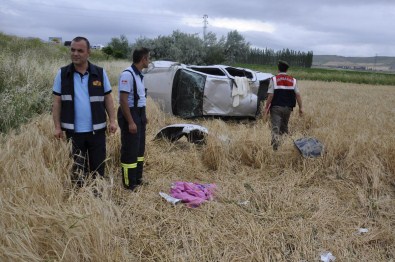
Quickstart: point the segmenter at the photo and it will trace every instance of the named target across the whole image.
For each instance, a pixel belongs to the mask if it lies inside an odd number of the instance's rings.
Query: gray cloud
[[[101,0],[93,2],[71,0],[67,1],[32,0],[0,0],[0,31],[21,36],[39,37],[45,40],[50,36],[60,36],[67,41],[78,35],[87,36],[92,43],[106,44],[113,38],[125,33],[131,43],[138,37],[154,38],[160,35],[170,35],[175,29],[187,33],[203,33],[203,15],[208,14],[208,30],[220,36],[225,35],[232,29],[213,23],[223,19],[236,19],[240,26],[238,30],[250,44],[257,47],[278,50],[284,48],[303,51],[312,51],[316,54],[330,54],[348,56],[372,56],[377,55],[395,56],[395,37],[392,33],[393,19],[395,12],[395,2],[390,0],[365,1],[345,0],[332,0],[327,3],[311,0],[273,2],[266,0],[237,1],[211,0],[190,1],[180,0],[144,0],[131,1],[123,0],[112,2]],[[242,20],[262,23],[247,31],[242,30]],[[275,29],[271,32],[259,30],[263,23]],[[187,18],[195,20],[195,26],[185,23]]]

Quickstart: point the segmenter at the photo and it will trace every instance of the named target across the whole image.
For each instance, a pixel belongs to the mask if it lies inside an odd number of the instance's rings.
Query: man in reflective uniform
[[[296,79],[286,73],[289,67],[287,62],[279,60],[278,67],[279,73],[271,79],[268,90],[268,96],[265,108],[265,115],[270,114],[272,130],[272,138],[271,145],[273,146],[273,150],[277,150],[280,144],[281,136],[288,133],[288,124],[291,113],[297,102],[299,109],[299,114],[303,115],[302,99],[298,88]]]
[[[143,80],[142,70],[148,67],[150,60],[149,50],[146,48],[138,48],[133,53],[133,64],[122,72],[119,79],[119,100],[120,106],[118,110],[118,121],[121,131],[121,171],[124,187],[128,189],[133,190],[142,183],[143,168],[144,162],[145,142],[147,118],[146,115],[146,91]]]
[[[72,179],[78,186],[82,186],[87,175],[91,172],[94,178],[98,174],[104,177],[106,150],[105,131],[107,127],[106,116],[106,111],[109,117],[109,131],[115,133],[117,129],[115,121],[115,113],[113,99],[111,95],[111,85],[104,69],[90,63],[88,60],[90,53],[90,42],[84,37],[77,37],[72,40],[70,48],[70,54],[72,63],[60,69],[55,77],[53,89],[53,105],[52,112],[54,125],[55,129],[54,134],[57,139],[63,138],[63,131],[65,131],[67,139],[72,141],[72,153],[74,162]]]

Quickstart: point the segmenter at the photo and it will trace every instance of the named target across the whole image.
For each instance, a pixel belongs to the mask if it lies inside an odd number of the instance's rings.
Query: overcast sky
[[[230,31],[235,29],[254,47],[278,50],[285,48],[300,51],[313,51],[315,55],[368,56],[395,56],[395,0],[289,0],[278,1],[260,0],[140,0],[98,0],[94,1],[70,0],[0,0],[0,31],[9,34],[27,37],[38,37],[46,41],[50,37],[62,37],[63,42],[79,35],[86,36],[92,44],[106,44],[114,37],[118,37],[122,34],[126,35],[130,43],[134,43],[136,38],[141,37],[152,38],[171,35],[174,30],[179,30],[184,33],[203,35],[203,14],[208,16],[207,32],[214,32],[218,37],[225,36]]]

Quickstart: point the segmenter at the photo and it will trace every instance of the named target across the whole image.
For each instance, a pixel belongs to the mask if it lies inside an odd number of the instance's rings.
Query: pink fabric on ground
[[[170,192],[171,196],[182,200],[182,202],[186,203],[188,207],[197,207],[204,202],[213,199],[213,195],[216,188],[217,188],[215,184],[201,184],[189,182],[176,181],[178,182],[173,183]]]

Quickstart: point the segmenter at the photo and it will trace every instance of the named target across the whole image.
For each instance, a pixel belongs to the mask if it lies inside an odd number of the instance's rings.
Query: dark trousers
[[[120,127],[121,133],[121,171],[123,183],[125,187],[132,190],[142,183],[143,168],[144,162],[145,143],[146,131],[146,112],[145,107],[140,107],[136,108],[129,108],[131,114],[133,119],[137,127],[137,133],[133,134],[129,132],[128,123],[124,117],[120,108],[118,110],[118,123]]]
[[[270,114],[272,130],[272,139],[271,143],[273,147],[274,150],[277,150],[279,145],[280,145],[281,140],[280,142],[281,135],[289,133],[288,132],[288,124],[290,116],[292,112],[292,107],[274,106],[270,108]]]
[[[94,179],[97,173],[98,174],[103,177],[105,168],[106,147],[105,134],[105,130],[99,130],[101,131],[81,133],[66,132],[66,136],[68,140],[71,140],[72,144],[72,151],[71,153],[74,161],[73,165],[72,176],[72,181],[76,183],[79,186],[83,186],[85,180],[90,173]]]

